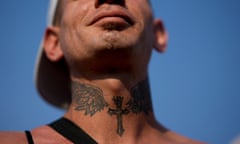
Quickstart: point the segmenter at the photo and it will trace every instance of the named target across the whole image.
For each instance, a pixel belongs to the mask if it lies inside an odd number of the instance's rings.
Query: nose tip
[[[96,0],[95,2],[95,6],[98,7],[104,4],[113,4],[125,6],[125,0]]]

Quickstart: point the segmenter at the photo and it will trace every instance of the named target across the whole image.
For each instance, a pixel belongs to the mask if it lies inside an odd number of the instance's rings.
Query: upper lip
[[[127,12],[123,10],[103,10],[101,11],[96,13],[92,18],[89,24],[90,25],[91,25],[95,23],[103,18],[108,17],[118,17],[122,18],[126,21],[131,25],[134,23],[133,17]]]

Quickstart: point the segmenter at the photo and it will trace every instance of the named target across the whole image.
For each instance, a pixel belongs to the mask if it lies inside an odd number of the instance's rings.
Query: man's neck
[[[65,116],[71,120],[95,138],[99,140],[103,138],[106,140],[114,138],[117,139],[122,140],[128,136],[133,137],[139,135],[145,129],[151,125],[155,125],[154,119],[151,99],[148,79],[140,81],[133,85],[129,84],[124,84],[121,80],[113,79],[109,79],[99,80],[88,82],[82,82],[72,81],[72,103],[69,110]]]

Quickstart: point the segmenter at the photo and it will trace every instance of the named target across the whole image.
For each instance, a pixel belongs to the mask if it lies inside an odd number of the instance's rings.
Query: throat
[[[80,125],[78,126],[84,127],[84,129],[88,129],[94,133],[97,131],[104,134],[104,131],[112,131],[113,134],[119,137],[124,137],[125,133],[130,133],[137,129],[139,129],[140,123],[147,123],[147,117],[152,117],[152,106],[149,87],[148,79],[139,82],[131,88],[122,88],[118,91],[112,91],[108,89],[102,85],[90,84],[73,81],[72,84],[72,102],[70,112],[65,115],[74,121]],[[101,130],[101,126],[105,126],[105,128]],[[91,125],[88,124],[91,123]]]

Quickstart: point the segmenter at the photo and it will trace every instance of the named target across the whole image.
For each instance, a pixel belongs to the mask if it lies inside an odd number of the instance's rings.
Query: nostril
[[[99,2],[98,1],[99,5],[100,5],[104,3],[105,3],[106,0],[98,0]]]
[[[95,5],[96,8],[103,4],[105,1],[106,0],[96,0]]]

